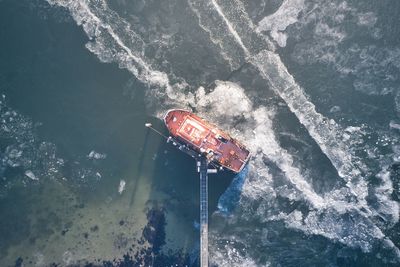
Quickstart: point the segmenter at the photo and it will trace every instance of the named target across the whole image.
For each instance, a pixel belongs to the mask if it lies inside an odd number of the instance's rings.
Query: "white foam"
[[[273,90],[285,101],[292,112],[296,115],[299,120],[305,127],[324,153],[330,160],[337,170],[340,176],[344,178],[350,187],[355,190],[355,188],[352,184],[354,177],[354,173],[360,173],[355,163],[361,164],[357,158],[347,149],[351,146],[351,142],[358,142],[358,140],[352,140],[342,141],[344,130],[332,119],[327,119],[316,111],[314,104],[309,101],[301,88],[298,86],[281,61],[278,55],[268,51],[264,51],[254,57],[252,61],[256,67],[260,70],[261,74],[271,85]],[[364,191],[367,188],[358,188]]]
[[[211,263],[218,265],[216,266],[227,267],[235,266],[242,267],[259,267],[260,265],[255,262],[249,255],[246,255],[245,249],[240,250],[236,249],[228,243],[222,247],[218,247],[217,249],[210,251],[211,257]]]
[[[90,159],[95,159],[97,160],[104,159],[108,156],[104,153],[100,153],[93,150],[86,156]]]
[[[389,126],[389,127],[393,129],[400,130],[400,124],[395,122],[396,121],[390,121]]]
[[[336,113],[341,111],[341,108],[338,106],[334,106],[328,111],[331,113]]]
[[[216,46],[220,48],[221,54],[225,60],[229,63],[231,69],[237,69],[243,63],[239,55],[243,55],[243,51],[237,44],[233,37],[229,34],[229,30],[223,25],[226,25],[222,18],[217,15],[217,11],[209,7],[213,5],[209,0],[205,1],[201,1],[189,0],[189,5],[191,9],[199,19],[199,25],[203,30],[209,34],[210,39]]]
[[[391,196],[393,192],[393,185],[392,181],[390,177],[390,171],[388,171],[388,166],[375,176],[380,180],[380,185],[373,188],[374,192],[377,199],[375,205],[379,205],[376,211],[379,217],[383,219],[390,227],[394,225],[399,222],[399,214],[400,210],[399,207],[399,203],[393,200]]]
[[[347,2],[331,2],[313,7],[310,11],[306,11],[307,15],[300,17],[298,24],[299,30],[291,32],[296,40],[300,40],[296,45],[292,57],[297,61],[302,64],[306,63],[321,62],[333,64],[339,60],[338,45],[344,40],[347,35],[344,25],[343,20],[350,14],[357,17],[355,10],[348,6]],[[313,34],[312,38],[308,38],[304,40],[303,36],[305,32],[309,33],[310,29]],[[349,70],[344,66],[340,70],[344,72]],[[344,57],[341,61],[345,62],[349,60]]]
[[[358,17],[357,16],[358,20],[357,22],[358,24],[359,25],[365,26],[372,27],[376,24],[377,20],[377,19],[376,15],[372,12],[368,12],[364,13],[360,13]]]
[[[400,92],[396,92],[398,93],[395,95],[395,101],[396,109],[399,115],[397,116],[400,117]]]
[[[351,184],[355,174],[360,172],[354,164],[355,160],[354,156],[348,153],[349,144],[342,142],[342,138],[343,130],[332,120],[328,120],[320,114],[316,112],[315,107],[307,98],[302,90],[296,83],[291,75],[287,71],[280,59],[278,55],[268,51],[263,51],[253,57],[251,61],[260,71],[263,77],[271,83],[273,88],[286,102],[293,113],[298,117],[300,121],[307,129],[311,135],[331,161],[340,174],[349,184],[352,190],[358,190],[354,194],[362,197],[366,195],[366,191],[365,184],[361,182],[356,185]],[[218,15],[223,11],[218,7]],[[227,20],[224,15],[222,19]],[[239,44],[242,46],[242,42]]]
[[[353,190],[357,189],[361,196],[365,195],[366,189],[363,183],[352,186],[353,175],[360,172],[354,164],[356,160],[348,151],[349,143],[344,143],[341,141],[343,132],[335,121],[327,119],[320,114],[316,112],[315,107],[307,98],[302,89],[298,86],[281,61],[278,55],[265,50],[252,57],[251,61],[260,71],[262,76],[271,83],[272,87],[285,101],[293,113],[298,117],[300,121],[307,129],[311,135],[331,161],[340,174],[349,184]],[[219,15],[222,16],[224,21],[229,20],[218,5],[217,10]],[[201,13],[204,9],[197,9],[198,17],[203,17]],[[236,35],[238,30],[232,32],[231,28],[227,26],[230,29],[226,32]],[[207,30],[212,32],[213,30],[209,24]],[[232,21],[227,21],[232,28],[236,28],[232,25]],[[220,45],[221,49],[225,52],[224,50],[226,46]],[[244,42],[239,42],[241,47]],[[217,31],[212,35],[218,35]],[[239,25],[235,20],[235,25]],[[245,49],[245,54],[249,51]],[[233,38],[238,41],[237,37]],[[221,39],[222,42],[226,39]],[[208,13],[209,10],[205,9]]]
[[[277,43],[280,47],[285,47],[286,45],[287,39],[288,37],[286,33],[278,31],[271,31],[271,36]]]
[[[252,103],[245,94],[243,89],[238,85],[232,82],[216,81],[216,86],[210,94],[205,94],[204,88],[201,87],[197,90],[196,97],[197,100],[196,105],[203,110],[213,117],[217,118],[217,117],[228,113],[230,117],[240,116],[249,117],[249,114],[252,110]],[[209,109],[210,112],[206,111]]]
[[[281,148],[272,130],[272,125],[271,114],[268,114],[266,108],[259,108],[254,111],[254,117],[256,122],[256,126],[253,131],[254,135],[249,145],[252,149],[256,151],[260,148],[267,157],[275,162],[280,169],[285,173],[285,175],[289,180],[299,191],[303,193],[305,198],[316,208],[320,208],[326,204],[323,198],[317,194],[315,192],[312,187],[304,178],[301,174],[299,169],[293,166],[293,158],[288,152]]]
[[[26,176],[32,180],[38,181],[40,179],[30,170],[26,170],[25,173]]]
[[[86,46],[90,51],[98,56],[98,58],[104,62],[117,62],[121,68],[125,68],[131,72],[137,78],[146,85],[159,89],[164,89],[168,97],[168,101],[189,104],[191,94],[183,98],[182,90],[186,84],[184,82],[171,85],[167,74],[152,67],[150,60],[144,56],[144,50],[145,44],[138,34],[131,28],[131,25],[124,20],[116,13],[109,8],[104,0],[93,1],[57,0],[48,0],[49,4],[61,6],[67,8],[78,25],[82,25],[83,29],[91,40]]]
[[[263,18],[258,24],[257,31],[263,31],[270,32],[271,37],[277,42],[280,47],[286,47],[286,42],[287,36],[284,32],[288,26],[297,22],[300,12],[302,12],[305,6],[304,4],[304,0],[285,0],[276,12],[268,16]]]
[[[300,216],[296,216],[296,211],[288,215],[285,221],[288,227],[299,229],[309,234],[316,235],[320,235],[347,245],[351,247],[356,247],[360,248],[365,252],[370,251],[375,240],[383,239],[384,236],[380,229],[373,224],[369,220],[364,217],[360,217],[357,212],[355,213],[348,211],[345,216],[333,210],[329,210],[329,212],[325,211],[311,211],[304,219]]]
[[[211,41],[220,48],[220,53],[229,63],[232,69],[237,69],[244,63],[246,58],[259,51],[260,47],[274,50],[274,45],[267,37],[255,31],[255,27],[245,10],[243,3],[239,0],[202,0],[204,1],[189,0],[189,4],[192,10],[198,18],[200,27],[209,34]]]
[[[218,4],[216,0],[211,0],[211,2],[215,9],[218,13],[223,19],[223,20],[226,24],[228,28],[230,33],[232,34],[236,41],[240,46],[243,50],[246,56],[249,56],[250,54],[247,48],[248,47],[245,47],[240,36],[239,36],[237,32],[229,20],[228,20]]]
[[[126,35],[131,34],[135,39],[135,33],[128,27],[125,33],[116,32],[121,18],[112,18],[113,12],[106,7],[105,2],[101,1],[101,14],[95,14],[96,9],[75,1],[57,1],[68,7],[76,20],[94,40],[88,44],[88,48],[105,62],[115,61],[129,70],[143,82],[164,88],[168,98],[184,106],[190,101],[205,117],[229,127],[236,116],[242,116],[245,120],[233,134],[246,142],[255,155],[252,160],[249,176],[244,185],[243,190],[244,201],[258,200],[262,202],[253,214],[253,210],[246,211],[252,216],[259,216],[267,220],[272,218],[285,220],[288,227],[299,229],[310,234],[319,234],[351,246],[359,247],[366,251],[370,249],[374,239],[385,239],[384,234],[369,220],[369,215],[373,215],[365,200],[367,193],[367,183],[361,175],[364,166],[354,154],[351,148],[354,144],[360,142],[360,129],[354,128],[343,129],[333,120],[326,118],[316,111],[314,104],[310,102],[303,90],[298,86],[281,61],[278,55],[268,51],[263,51],[252,57],[251,63],[259,69],[262,76],[268,81],[275,92],[282,98],[304,126],[347,183],[348,188],[335,189],[325,196],[318,195],[302,175],[300,169],[294,166],[292,156],[280,146],[273,131],[272,120],[275,112],[264,107],[254,107],[242,88],[234,83],[217,82],[217,87],[207,95],[203,87],[198,90],[195,97],[182,93],[181,87],[170,86],[168,78],[166,74],[153,69],[148,59],[144,57],[140,46],[126,45]],[[223,1],[210,0],[208,1],[190,1],[191,7],[198,17],[202,28],[209,33],[212,41],[219,47],[232,66],[239,66],[247,55],[253,51],[246,45],[254,40],[243,38],[240,25],[250,25],[247,21],[240,23],[241,16],[234,19],[233,13],[225,13],[229,6]],[[308,216],[303,216],[299,210],[287,215],[283,213],[279,215],[267,216],[272,202],[276,201],[277,193],[291,200],[303,200],[309,203],[312,210]],[[283,173],[295,190],[284,188],[275,191],[271,170],[265,165],[264,158],[272,161]],[[316,33],[322,35],[327,34],[333,43],[343,40],[347,36],[341,31],[323,24],[317,26]],[[387,197],[391,187],[390,183],[383,179],[382,187],[376,191],[383,203],[389,203]],[[237,260],[235,253],[229,262],[251,265],[253,261],[247,262],[248,257]],[[356,219],[348,221],[341,215],[348,213]],[[341,22],[344,18],[338,13],[334,19]],[[335,60],[334,56],[327,55],[326,60]],[[355,196],[358,200],[350,201],[346,198]],[[281,36],[280,42],[283,46],[285,37]],[[110,17],[103,18],[105,13],[112,17],[110,25]],[[347,5],[343,3],[342,10],[348,9]],[[220,262],[226,260],[216,255]],[[141,43],[132,40],[128,43]],[[218,119],[228,117],[232,120]],[[350,234],[345,228],[350,228]]]
[[[273,185],[273,176],[269,169],[265,164],[263,160],[263,153],[258,153],[252,157],[250,164],[250,171],[242,189],[242,195],[250,201],[266,199],[276,199],[276,192]]]
[[[397,47],[382,45],[377,46],[376,44],[367,45],[363,42],[360,42],[359,34],[369,35],[376,39],[380,39],[382,36],[381,30],[376,26],[377,18],[376,12],[372,11],[360,11],[345,1],[333,1],[316,6],[309,11],[305,11],[305,15],[300,17],[297,23],[297,30],[291,32],[294,39],[298,40],[292,53],[292,58],[300,64],[313,63],[321,63],[330,65],[342,76],[352,75],[354,82],[354,89],[365,94],[376,95],[396,94],[398,90],[399,78],[397,74],[400,69],[400,53]],[[306,32],[308,38],[303,38]],[[350,47],[346,44],[351,43]],[[367,31],[364,27],[368,27]]]
[[[302,176],[299,169],[293,166],[293,158],[287,151],[281,148],[273,132],[272,119],[274,112],[262,107],[254,109],[250,100],[245,94],[243,89],[238,85],[231,82],[227,82],[217,81],[215,90],[206,95],[203,88],[199,89],[197,95],[197,108],[199,112],[207,115],[207,118],[215,119],[229,127],[236,116],[242,116],[247,119],[249,126],[243,125],[242,131],[232,132],[244,141],[251,151],[262,151],[262,154],[274,162],[285,174],[287,178],[304,196],[314,208],[325,205],[323,198],[316,194],[311,185]],[[259,158],[257,166],[252,163],[256,172],[251,171],[251,174],[256,175],[259,182],[256,186],[262,186],[263,182],[260,178],[270,176],[264,163]],[[248,184],[245,183],[244,190],[248,192]],[[251,183],[250,187],[255,185],[255,183]]]
[[[120,182],[118,188],[118,193],[121,194],[122,194],[125,189],[126,184],[125,180],[120,180]]]
[[[75,261],[74,254],[70,251],[68,250],[64,252],[62,256],[62,261],[63,259],[64,264],[69,265],[70,265]]]
[[[367,181],[362,177],[362,171],[366,168],[350,148],[361,143],[362,133],[358,127],[343,129],[334,120],[326,118],[317,112],[313,103],[309,101],[302,89],[298,86],[281,61],[278,55],[268,51],[263,51],[253,57],[250,62],[254,64],[260,71],[262,75],[287,104],[291,110],[305,127],[337,170],[339,174],[347,183],[347,188],[333,191],[324,198],[314,193],[312,189],[292,166],[291,157],[284,154],[279,155],[279,167],[283,169],[287,177],[291,178],[291,182],[303,193],[305,198],[313,204],[323,203],[323,205],[316,205],[316,217],[311,213],[305,220],[304,224],[300,222],[301,217],[296,213],[293,220],[296,224],[291,224],[289,218],[287,224],[291,227],[298,227],[305,231],[314,234],[320,234],[351,246],[359,247],[365,251],[370,251],[373,240],[384,239],[390,242],[376,225],[370,220],[369,216],[373,215],[365,199],[368,193]],[[263,153],[274,159],[274,155],[262,150],[262,147],[268,147],[270,152],[275,149],[274,138],[265,138],[264,131],[261,138],[254,138],[246,132],[246,140],[255,140]],[[263,130],[263,125],[268,125],[265,120],[259,118],[267,113],[260,108],[258,114],[254,117],[257,122],[264,122],[255,126],[254,136]],[[341,214],[350,213],[359,218],[356,223],[344,221],[336,225],[338,219],[343,220]],[[339,32],[333,30],[326,33],[334,39],[341,40],[346,36]],[[245,183],[244,192],[249,192],[246,185],[254,186],[259,180],[251,178]],[[270,207],[261,203],[256,213],[263,217],[267,212],[263,207]],[[357,197],[357,203],[350,203],[345,199],[349,196]],[[351,223],[353,234],[345,231],[347,223]],[[322,24],[317,30],[322,34],[324,28]],[[268,169],[264,167],[261,172],[268,173]],[[340,8],[347,9],[347,5],[343,4]],[[281,148],[277,145],[277,151],[282,152]],[[366,226],[358,230],[360,224]],[[264,146],[259,144],[264,142],[268,143]],[[266,182],[268,188],[271,184]],[[323,214],[327,219],[321,218]],[[338,20],[343,19],[339,15]],[[254,149],[250,142],[249,146]]]

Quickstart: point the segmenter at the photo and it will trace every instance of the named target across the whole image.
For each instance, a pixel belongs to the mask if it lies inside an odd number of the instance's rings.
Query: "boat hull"
[[[198,154],[204,155],[210,164],[225,168],[234,172],[237,173],[241,171],[247,163],[250,157],[250,153],[248,149],[237,140],[233,138],[228,134],[217,127],[196,115],[188,111],[177,109],[167,111],[164,121],[172,137],[185,145],[189,149]]]

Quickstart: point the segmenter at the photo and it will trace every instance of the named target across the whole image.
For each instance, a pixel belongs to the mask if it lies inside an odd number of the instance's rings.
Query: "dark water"
[[[219,125],[246,143],[253,153],[252,159],[245,171],[235,177],[227,172],[210,178],[210,262],[217,266],[397,266],[400,261],[399,194],[400,182],[400,92],[399,1],[326,1],[320,0],[266,1],[214,0],[134,1],[2,0],[0,4],[0,109],[0,237],[0,266],[83,266],[87,264],[113,266],[197,266],[198,242],[198,180],[193,161],[165,143],[161,137],[143,127],[148,120],[165,133],[160,119],[166,110],[177,107],[191,109]]]

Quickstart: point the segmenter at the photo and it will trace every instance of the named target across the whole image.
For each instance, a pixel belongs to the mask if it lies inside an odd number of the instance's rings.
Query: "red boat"
[[[205,156],[210,164],[225,168],[237,173],[241,171],[249,160],[250,154],[249,150],[237,140],[231,137],[226,133],[207,121],[192,113],[184,110],[176,109],[167,112],[164,118],[164,121],[173,138],[183,145],[188,150]]]

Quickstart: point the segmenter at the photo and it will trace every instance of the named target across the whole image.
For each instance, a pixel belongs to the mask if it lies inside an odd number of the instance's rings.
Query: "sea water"
[[[198,253],[199,183],[194,161],[165,142],[162,137],[144,127],[146,121],[167,134],[161,119],[169,108],[190,109],[226,130],[246,144],[252,152],[250,163],[243,172],[236,176],[227,172],[209,176],[210,212],[210,263],[216,266],[394,266],[400,263],[399,214],[400,148],[399,141],[400,107],[399,74],[400,62],[398,1],[284,0],[265,1],[215,0],[132,1],[80,0],[1,0],[0,5],[0,120],[0,260],[1,266],[97,265],[196,266]]]

